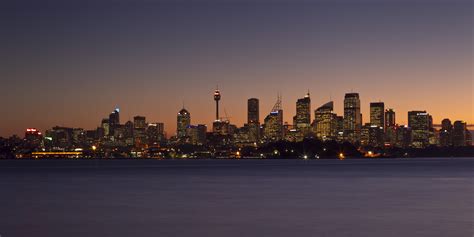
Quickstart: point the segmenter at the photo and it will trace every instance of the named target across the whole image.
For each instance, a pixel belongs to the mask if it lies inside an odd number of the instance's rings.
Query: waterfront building
[[[416,148],[422,148],[427,147],[430,143],[430,133],[433,129],[432,128],[432,118],[430,114],[425,111],[408,111],[408,125],[411,129],[412,137],[411,141],[412,143],[411,145]]]
[[[362,124],[362,116],[360,108],[360,101],[358,93],[346,93],[344,101],[344,135],[345,139],[352,143],[356,142],[360,139],[360,135]]]

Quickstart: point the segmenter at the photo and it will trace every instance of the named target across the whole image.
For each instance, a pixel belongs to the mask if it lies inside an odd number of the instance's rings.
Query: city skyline
[[[112,115],[120,111],[121,124],[125,124],[128,120],[134,122],[134,118],[143,116],[146,120],[146,122],[153,123],[159,122],[165,124],[165,130],[167,138],[177,135],[176,113],[183,111],[192,115],[192,124],[202,124],[206,125],[210,128],[212,128],[217,115],[217,109],[215,99],[208,96],[213,102],[207,112],[211,114],[213,118],[208,121],[196,120],[192,109],[184,103],[175,111],[171,111],[167,113],[167,117],[171,116],[173,121],[168,123],[158,119],[158,120],[143,114],[137,114],[132,112],[128,112],[118,105],[115,106],[110,115]],[[407,113],[411,111],[429,111],[425,109],[411,109],[407,111],[398,111],[396,106],[390,106],[382,100],[364,103],[361,99],[360,106],[360,110],[363,118],[361,124],[370,123],[371,115],[371,108],[372,104],[385,104],[385,109],[397,112],[396,124],[404,125],[408,125],[408,118]],[[55,126],[70,127],[88,129],[94,129],[100,126],[100,120],[109,116],[107,112],[103,111],[103,116],[95,119],[95,125],[88,127],[84,127],[61,123],[57,124],[52,124],[43,128],[38,126],[27,126],[20,129],[19,133],[4,136],[0,133],[0,137],[8,137],[14,135],[22,136],[26,129],[30,128],[34,128],[41,131],[45,131]],[[282,105],[283,111],[287,111],[283,115],[283,123],[293,124],[296,114],[297,103],[305,98],[315,99],[308,92],[299,98],[292,102],[293,106],[285,106],[284,99],[282,99]],[[314,114],[319,107],[331,102],[334,104],[333,110],[336,115],[344,116],[343,102],[338,110],[336,99],[331,97],[326,103],[318,105],[310,104],[310,123],[314,122],[315,116]],[[236,122],[232,119],[228,119],[231,123],[241,127],[248,122],[248,114],[247,108],[236,117],[242,118],[242,121]],[[433,124],[438,126],[442,124],[442,120],[448,118],[456,120],[465,121],[470,127],[474,125],[466,120],[455,118],[451,116],[446,116],[442,118],[433,118]],[[258,117],[263,118],[272,111],[272,109],[264,110],[259,106]],[[262,100],[257,97],[253,97],[242,100],[246,107],[248,99],[257,99],[259,104]],[[345,95],[357,94],[358,98],[363,97],[358,92],[350,92]],[[288,107],[294,107],[293,111],[286,109]],[[215,95],[217,90],[212,90],[212,95]],[[227,117],[220,113],[220,118]],[[219,96],[221,96],[222,91],[219,89]],[[224,107],[226,114],[228,110]],[[261,118],[260,124],[264,122]],[[235,118],[232,113],[231,118]],[[278,96],[282,96],[278,92]],[[430,115],[435,116],[430,112]],[[114,120],[112,124],[116,123]]]
[[[295,102],[309,90],[311,94],[311,117],[316,108],[332,100],[336,114],[343,115],[343,95],[349,91],[359,92],[364,123],[369,121],[369,103],[381,101],[401,115],[413,110],[428,110],[437,124],[446,117],[474,124],[473,108],[472,57],[472,2],[460,0],[450,1],[372,1],[368,0],[346,1],[342,4],[321,0],[289,4],[267,1],[256,3],[237,1],[224,4],[210,1],[183,1],[176,3],[165,1],[115,1],[63,3],[53,0],[41,4],[27,0],[7,3],[0,11],[5,20],[0,23],[5,33],[0,42],[2,52],[0,76],[3,82],[0,91],[2,114],[0,118],[0,136],[21,135],[28,126],[44,130],[56,125],[94,129],[103,117],[118,105],[121,109],[122,121],[132,120],[135,115],[146,116],[149,121],[165,123],[168,134],[172,135],[176,129],[175,116],[184,103],[193,117],[193,123],[212,125],[215,103],[211,96],[217,83],[222,93],[219,113],[228,112],[233,124],[240,126],[246,121],[246,99],[254,97],[260,99],[260,121],[271,110],[278,92],[283,96],[284,121],[291,123],[296,110]],[[408,123],[406,116],[397,116],[397,123]]]

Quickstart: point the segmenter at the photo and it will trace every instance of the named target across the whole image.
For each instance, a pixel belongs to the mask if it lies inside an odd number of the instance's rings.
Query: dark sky
[[[58,125],[92,129],[118,105],[122,110],[122,123],[136,115],[146,115],[149,122],[164,122],[169,135],[174,135],[176,114],[184,102],[192,117],[192,123],[211,123],[214,115],[212,93],[218,83],[222,93],[222,104],[234,124],[242,125],[246,118],[246,100],[251,97],[261,98],[261,118],[271,110],[278,92],[282,92],[285,120],[290,122],[295,112],[295,101],[311,90],[312,111],[332,98],[335,102],[336,112],[341,114],[344,93],[352,91],[361,93],[363,120],[368,121],[368,103],[383,100],[387,106],[396,110],[398,123],[406,123],[407,110],[426,110],[432,114],[436,123],[447,117],[453,120],[464,120],[474,124],[473,107],[473,2],[466,0],[411,1],[403,0],[327,0],[311,1],[269,0],[251,1],[227,0],[221,1],[187,0],[170,1],[130,0],[76,1],[16,0],[3,2],[0,11],[0,96],[2,115],[0,119],[0,136],[20,134],[28,127],[36,127],[42,130]]]

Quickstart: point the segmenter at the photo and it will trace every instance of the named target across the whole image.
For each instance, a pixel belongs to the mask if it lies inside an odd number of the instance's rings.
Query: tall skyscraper
[[[371,103],[370,104],[370,124],[371,126],[375,126],[385,128],[384,115],[385,108],[384,107],[384,103],[382,102],[373,102]]]
[[[109,123],[111,127],[115,127],[115,126],[120,124],[120,110],[117,106],[117,108],[115,108],[113,112],[109,115]]]
[[[146,132],[148,137],[148,141],[150,145],[155,145],[159,144],[163,141],[165,137],[164,132],[164,124],[162,123],[151,123],[149,124],[148,125],[147,130]]]
[[[347,140],[351,142],[355,142],[359,140],[361,131],[362,123],[362,116],[360,108],[360,101],[358,93],[346,93],[344,101],[344,135]]]
[[[247,111],[248,119],[247,123],[250,124],[258,124],[260,123],[259,118],[259,100],[255,98],[250,98],[249,100],[248,98]]]
[[[184,108],[181,110],[180,110],[177,116],[177,136],[178,138],[182,138],[186,137],[187,133],[186,130],[189,125],[190,127],[191,121],[190,113]]]
[[[137,129],[143,129],[143,130],[147,128],[146,117],[142,116],[135,116],[134,119],[134,128]]]
[[[396,121],[395,112],[393,109],[388,109],[386,110],[385,111],[385,128],[392,127],[394,127],[396,125]]]
[[[264,136],[267,141],[275,141],[282,140],[284,136],[283,127],[283,110],[281,104],[281,98],[279,95],[277,101],[269,115],[265,117],[264,124]]]
[[[219,102],[221,98],[221,95],[219,89],[217,88],[214,93],[214,99],[216,103],[216,116],[215,121],[220,120],[219,115]]]
[[[411,142],[412,140],[412,146],[418,148],[423,148],[429,145],[430,131],[432,124],[432,120],[431,116],[425,111],[408,111],[408,125],[411,129],[412,137]]]
[[[101,123],[101,127],[103,131],[103,135],[105,136],[109,136],[110,134],[110,126],[109,119],[103,119]]]
[[[296,129],[299,130],[306,130],[310,128],[311,120],[311,103],[310,96],[309,92],[304,96],[306,97],[297,100],[296,105],[296,115],[295,115],[293,124]]]
[[[319,139],[324,140],[335,139],[337,135],[337,116],[334,112],[333,114],[334,106],[333,100],[321,106],[315,110],[314,130],[316,135]]]
[[[467,130],[467,126],[466,122],[460,121],[455,121],[453,125],[452,140],[453,147],[454,146],[466,146],[466,132],[470,132],[468,131]]]
[[[447,119],[443,119],[441,125],[441,129],[439,132],[439,145],[444,147],[447,146],[451,146],[452,144],[452,134],[453,126],[450,120],[446,118]]]
[[[259,100],[255,98],[251,98],[249,99],[248,100],[248,105],[247,112],[248,118],[247,125],[246,129],[243,129],[242,132],[247,132],[246,137],[247,135],[247,140],[251,142],[256,142],[259,140],[260,136],[260,130],[259,109]]]

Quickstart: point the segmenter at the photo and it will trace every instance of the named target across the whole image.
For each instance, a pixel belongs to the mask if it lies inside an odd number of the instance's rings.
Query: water
[[[128,236],[202,236],[206,237],[281,236],[344,236],[367,237],[432,236],[473,237],[474,213],[473,184],[474,158],[460,159],[361,160],[311,160],[185,160],[181,161],[137,160],[124,160],[0,161],[0,233],[1,237],[32,236]]]

